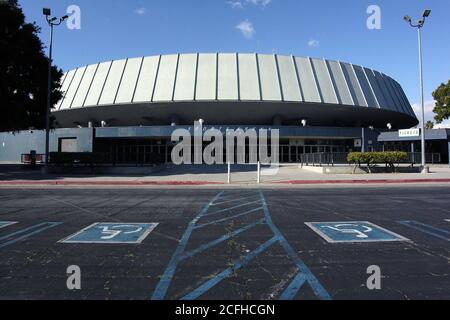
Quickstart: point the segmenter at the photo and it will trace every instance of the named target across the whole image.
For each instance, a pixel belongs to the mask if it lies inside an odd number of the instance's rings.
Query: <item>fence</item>
[[[311,153],[309,154],[302,154],[300,158],[301,158],[301,166],[323,166],[346,165],[351,165],[347,160],[348,153]],[[408,159],[401,163],[414,165],[415,164],[421,164],[421,153],[408,153]],[[434,164],[441,163],[441,154],[437,153],[426,153],[426,163],[430,164]]]

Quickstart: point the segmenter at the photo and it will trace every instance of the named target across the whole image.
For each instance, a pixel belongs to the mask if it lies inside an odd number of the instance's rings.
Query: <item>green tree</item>
[[[428,129],[433,129],[434,127],[434,123],[431,121],[427,121],[425,125],[425,128]]]
[[[48,59],[45,54],[43,45],[38,36],[40,29],[35,23],[26,23],[24,14],[16,0],[0,1],[0,113],[0,131],[15,131],[32,128],[40,129],[45,128],[45,120],[47,101],[47,93]],[[52,87],[51,100],[53,106],[63,97],[60,88],[60,80],[63,74],[58,68],[52,66]]]
[[[436,105],[433,111],[435,114],[435,119],[438,124],[442,123],[442,122],[450,117],[450,79],[446,84],[442,83],[432,94],[436,102]]]

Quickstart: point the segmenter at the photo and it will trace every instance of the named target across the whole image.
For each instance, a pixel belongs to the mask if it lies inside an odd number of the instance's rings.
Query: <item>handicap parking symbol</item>
[[[365,221],[346,221],[342,222],[316,222],[304,223],[317,233],[329,243],[360,242],[369,242],[392,241],[406,241],[408,239],[372,223]]]
[[[127,244],[140,244],[159,223],[115,223],[97,222],[58,242],[67,243],[103,243],[118,244],[122,243]]]

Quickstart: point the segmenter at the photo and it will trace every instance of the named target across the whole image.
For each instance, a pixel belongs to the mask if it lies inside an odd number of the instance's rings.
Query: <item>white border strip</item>
[[[340,221],[338,222],[305,222],[305,224],[327,241],[329,243],[355,243],[378,242],[385,242],[406,241],[411,241],[411,240],[391,231],[377,225],[373,223],[366,221]],[[316,224],[325,224],[323,223],[332,224],[350,223],[353,224],[366,224],[383,231],[397,238],[395,239],[384,239],[362,240],[334,240],[329,237],[323,232],[318,228],[313,225]]]
[[[0,221],[1,225],[0,223],[0,229],[7,227],[14,224],[19,223],[16,221]]]
[[[151,223],[147,222],[143,223],[130,223],[108,222],[96,222],[67,237],[62,239],[57,242],[60,243],[82,243],[89,244],[87,243],[104,244],[141,244],[144,239],[156,228],[159,223]],[[70,239],[99,224],[124,224],[131,225],[150,224],[150,226],[137,240],[132,242],[128,241],[86,241],[70,240]]]

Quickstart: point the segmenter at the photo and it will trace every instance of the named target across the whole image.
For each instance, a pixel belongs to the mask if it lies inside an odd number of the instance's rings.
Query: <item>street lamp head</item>
[[[429,16],[431,12],[431,10],[427,9],[425,10],[424,11],[422,16],[425,17],[423,18],[429,17]]]
[[[407,23],[411,23],[412,19],[410,16],[406,15],[405,17],[404,15],[404,19]]]
[[[51,9],[49,8],[43,8],[43,15],[48,16],[52,15],[51,14]]]
[[[68,15],[64,15],[61,19],[61,21],[64,21],[68,19],[70,17]]]

